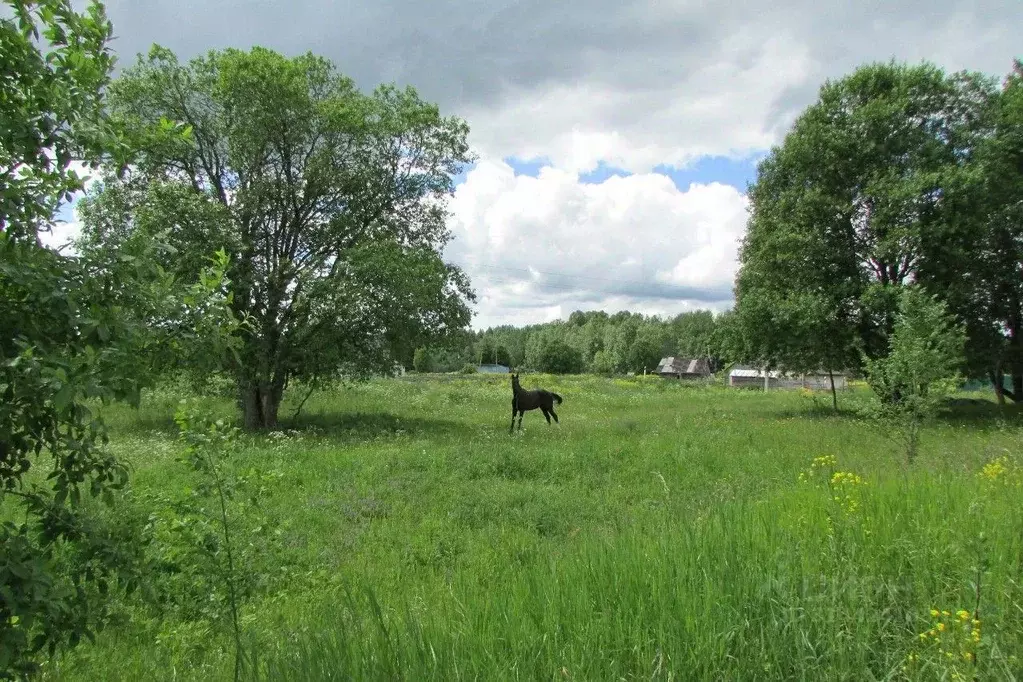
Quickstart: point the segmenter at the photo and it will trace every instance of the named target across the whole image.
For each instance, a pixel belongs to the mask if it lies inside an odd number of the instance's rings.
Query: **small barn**
[[[654,372],[665,378],[690,379],[706,379],[712,376],[709,360],[705,358],[686,358],[671,356],[662,359]]]
[[[812,390],[821,391],[831,391],[831,379],[827,371],[818,371],[801,375],[801,379],[802,387]],[[836,390],[843,390],[848,388],[848,378],[845,372],[832,372],[834,380],[834,386]]]
[[[783,372],[777,370],[767,371],[747,366],[736,366],[729,374],[729,385],[733,387],[766,388],[797,389],[802,388],[818,391],[831,391],[831,382],[828,372],[820,371],[800,374]],[[844,390],[848,387],[847,375],[843,372],[833,372],[836,390]]]
[[[498,364],[483,364],[478,367],[478,373],[497,374],[509,374],[510,368],[506,366]]]
[[[748,388],[775,388],[779,387],[781,379],[781,373],[777,371],[768,371],[746,366],[737,366],[732,369],[729,374],[729,386],[733,387]]]

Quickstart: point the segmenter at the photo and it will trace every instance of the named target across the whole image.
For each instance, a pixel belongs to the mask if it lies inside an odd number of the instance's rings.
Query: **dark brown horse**
[[[513,394],[512,403],[512,419],[510,433],[514,430],[516,413],[519,415],[519,427],[521,431],[523,412],[539,408],[543,413],[549,425],[551,422],[551,415],[559,423],[558,417],[553,408],[554,401],[560,404],[564,401],[560,395],[543,389],[531,390],[525,390],[520,386],[518,374],[512,374],[511,378]]]

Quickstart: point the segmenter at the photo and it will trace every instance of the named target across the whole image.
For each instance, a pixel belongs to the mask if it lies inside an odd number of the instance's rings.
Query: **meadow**
[[[389,379],[313,393],[295,421],[287,421],[301,394],[287,398],[281,432],[242,436],[223,458],[232,491],[228,512],[242,595],[239,612],[248,680],[355,680],[1014,679],[1023,676],[1023,478],[1020,416],[989,403],[962,407],[925,431],[919,457],[908,465],[897,442],[853,410],[867,395],[863,388],[840,395],[841,414],[831,412],[829,395],[692,386],[654,378],[522,375],[524,388],[543,386],[564,396],[560,424],[548,426],[537,410],[524,416],[522,433],[509,434],[510,390],[507,376],[430,376]],[[188,390],[168,387],[147,394],[140,410],[108,408],[113,450],[132,465],[131,485],[117,514],[143,523],[153,566],[148,593],[119,599],[112,624],[92,643],[45,663],[46,680],[232,680],[233,646],[214,491],[184,460],[173,413]],[[232,421],[235,409],[227,396],[197,396],[202,412]]]

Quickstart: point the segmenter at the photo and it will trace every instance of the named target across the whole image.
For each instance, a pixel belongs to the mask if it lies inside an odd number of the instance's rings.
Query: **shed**
[[[685,358],[673,356],[662,358],[655,371],[659,375],[667,378],[690,379],[704,379],[712,376],[709,360],[705,358]]]
[[[810,390],[831,390],[830,376],[826,370],[800,374],[785,372],[777,370],[767,371],[747,366],[737,366],[729,373],[729,385],[733,387],[768,388],[786,388],[793,389],[804,388]],[[847,376],[844,372],[833,372],[836,390],[842,390],[848,387]]]
[[[781,378],[781,373],[777,371],[768,371],[746,366],[737,366],[730,371],[729,376],[729,386],[736,387],[758,388],[773,387],[779,387]]]
[[[828,372],[822,370],[801,375],[801,379],[802,387],[812,390],[831,391],[831,378]],[[845,372],[836,371],[831,374],[834,380],[834,386],[836,390],[843,390],[848,388],[848,378]]]

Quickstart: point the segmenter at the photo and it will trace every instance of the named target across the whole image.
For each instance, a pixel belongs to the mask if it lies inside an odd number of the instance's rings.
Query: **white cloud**
[[[70,202],[63,203],[59,208],[56,218],[49,231],[40,231],[39,236],[40,241],[45,245],[51,248],[57,249],[64,253],[74,252],[69,243],[81,234],[82,224],[77,213],[77,202],[85,194],[77,191]],[[85,192],[89,191],[101,178],[100,173],[90,170],[84,163],[77,161],[72,161],[68,168],[84,180]]]
[[[448,250],[460,262],[479,264],[468,269],[481,299],[477,324],[534,322],[568,314],[575,308],[624,306],[644,312],[674,312],[691,300],[724,306],[736,264],[734,243],[742,231],[740,191],[711,184],[680,192],[665,178],[646,174],[659,165],[684,167],[706,156],[751,157],[779,142],[798,113],[814,101],[822,81],[847,75],[857,66],[872,60],[931,61],[951,71],[965,69],[1004,75],[1020,52],[1019,27],[1023,21],[1023,4],[1018,0],[905,0],[887,4],[807,0],[754,0],[716,3],[661,0],[564,0],[548,3],[479,0],[469,13],[456,1],[362,3],[340,12],[326,0],[251,3],[244,0],[107,0],[122,66],[157,41],[187,59],[212,48],[264,45],[293,56],[309,50],[330,58],[366,91],[384,81],[412,85],[444,113],[462,116],[471,126],[470,142],[483,159],[549,159],[554,168],[535,180],[514,177],[509,168],[491,161],[481,164],[455,199],[457,239]],[[602,163],[639,174],[588,189],[575,176]],[[609,291],[609,279],[624,291]]]
[[[591,80],[515,92],[499,108],[470,109],[466,115],[472,126],[472,141],[481,154],[492,158],[549,159],[554,167],[583,174],[596,168],[600,162],[632,172],[645,172],[660,164],[683,168],[702,156],[715,155],[742,158],[771,147],[777,136],[769,121],[769,113],[781,91],[804,83],[811,71],[811,58],[804,44],[780,34],[761,42],[747,30],[740,30],[722,44],[719,53],[690,72],[679,73],[677,82],[642,91]],[[670,64],[663,66],[669,73],[678,69]]]
[[[550,158],[557,167],[574,171],[590,169],[600,161],[634,171],[647,171],[659,164],[684,165],[704,155],[743,156],[765,150],[779,140],[797,113],[813,101],[824,79],[842,76],[866,61],[896,59],[913,63],[925,58],[951,70],[970,69],[1005,75],[1020,48],[1018,27],[1023,19],[1023,4],[1016,0],[906,0],[886,4],[807,0],[751,0],[744,2],[674,2],[662,0],[565,0],[547,3],[480,0],[469,13],[455,0],[439,0],[426,4],[403,0],[366,4],[339,14],[327,0],[304,0],[300,3],[202,2],[196,0],[111,0],[106,4],[119,36],[116,46],[125,65],[156,40],[188,58],[214,47],[264,45],[292,55],[312,50],[330,58],[365,89],[389,81],[413,85],[427,98],[470,122],[472,142],[484,158]]]
[[[72,219],[61,219],[52,224],[49,231],[40,231],[39,238],[44,245],[62,252],[66,254],[73,252],[69,244],[80,235],[82,225],[76,217]]]
[[[467,177],[451,201],[453,239],[445,256],[466,269],[480,298],[473,326],[540,321],[565,317],[576,309],[633,310],[650,314],[679,312],[700,307],[722,308],[730,298],[738,245],[746,223],[746,199],[736,188],[718,183],[695,184],[682,193],[666,175],[651,173],[611,178],[600,184],[581,183],[575,173],[544,167],[536,178],[516,174],[507,163],[483,160]]]
[[[703,54],[691,54],[684,45],[651,52],[637,46],[627,52],[596,51],[597,57],[582,60],[574,77],[527,83],[506,89],[497,100],[472,104],[463,112],[472,125],[472,142],[486,158],[547,159],[556,167],[580,173],[595,169],[599,162],[639,173],[661,164],[683,168],[702,156],[748,157],[778,144],[796,115],[815,100],[819,86],[828,78],[841,77],[867,61],[895,59],[911,63],[930,60],[951,71],[966,69],[998,74],[1007,72],[1020,43],[1009,22],[993,18],[1023,17],[1023,6],[994,0],[982,3],[988,9],[963,5],[946,10],[913,5],[894,8],[879,21],[875,8],[862,5],[828,8],[826,4],[790,3],[766,6],[670,7],[661,4],[649,11],[667,24],[692,27],[717,22],[712,30],[723,37]]]

